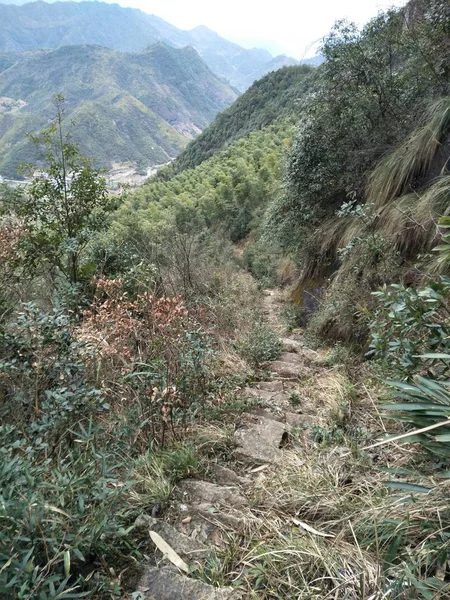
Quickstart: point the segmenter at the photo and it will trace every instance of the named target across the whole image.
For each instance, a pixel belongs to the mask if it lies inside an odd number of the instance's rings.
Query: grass
[[[188,440],[183,443],[178,443],[159,453],[149,452],[136,459],[132,475],[134,484],[131,494],[132,502],[144,508],[151,508],[157,505],[162,508],[168,504],[177,482],[185,478],[199,475],[206,470],[199,454],[193,443]]]
[[[430,168],[443,139],[450,129],[450,102],[448,98],[442,98],[430,106],[425,116],[424,124],[413,132],[403,145],[387,156],[380,163],[371,176],[368,194],[368,202],[373,203],[376,209],[384,206],[394,198],[409,192],[416,181],[425,176]]]

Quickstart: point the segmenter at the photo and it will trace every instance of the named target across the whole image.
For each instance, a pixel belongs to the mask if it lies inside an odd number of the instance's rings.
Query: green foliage
[[[448,461],[450,454],[448,443],[450,439],[450,426],[446,425],[450,406],[449,381],[438,382],[429,378],[417,376],[412,383],[396,382],[388,382],[395,391],[396,402],[382,406],[384,409],[390,412],[389,417],[407,424],[415,429],[420,429],[440,423],[444,426],[416,435],[412,435],[403,441],[410,442],[419,442],[429,451]]]
[[[282,342],[277,334],[265,324],[261,322],[255,326],[251,330],[240,343],[238,350],[242,357],[246,359],[252,365],[258,366],[267,361],[271,361],[275,360],[280,356],[282,349]]]
[[[398,377],[410,377],[418,373],[428,373],[434,378],[444,378],[448,371],[448,363],[445,359],[450,351],[449,335],[450,331],[448,323],[450,294],[450,278],[442,277],[423,288],[407,287],[400,285],[392,285],[373,293],[379,302],[379,306],[370,325],[371,335],[370,353],[382,363],[384,369]]]
[[[218,115],[212,124],[207,127],[183,152],[165,171],[160,172],[159,177],[165,179],[184,170],[194,168],[221,150],[243,137],[247,136],[252,132],[266,128],[278,119],[288,118],[299,113],[301,108],[301,101],[311,87],[313,68],[306,66],[294,66],[277,70],[256,81],[232,106]]]
[[[10,322],[0,333],[0,371],[2,375],[0,385],[0,393],[4,400],[2,408],[3,421],[20,425],[32,443],[40,447],[55,450],[65,438],[68,430],[75,421],[82,421],[89,418],[97,412],[108,409],[106,402],[99,391],[89,382],[84,360],[90,349],[75,339],[68,314],[60,309],[54,309],[49,313],[44,313],[31,302],[22,306],[15,322]]]
[[[289,157],[286,176],[285,194],[271,207],[267,224],[269,235],[275,236],[285,250],[296,250],[305,243],[305,231],[331,215],[346,200],[364,201],[367,174],[386,151],[402,141],[415,127],[422,114],[424,100],[439,98],[448,91],[449,72],[442,62],[448,61],[448,41],[436,29],[434,19],[428,11],[434,2],[425,2],[415,11],[408,8],[386,12],[370,22],[360,31],[354,26],[343,22],[338,24],[325,42],[322,51],[326,59],[317,71],[315,93],[306,105],[303,119]]]
[[[130,219],[142,229],[142,223],[151,223],[151,227],[160,230],[169,222],[190,233],[204,231],[205,226],[234,242],[241,240],[260,223],[265,206],[278,192],[281,183],[280,162],[284,146],[292,131],[291,126],[285,122],[277,122],[272,126],[243,138],[194,169],[182,172],[168,181],[153,180],[129,195],[125,203],[118,212],[117,222],[122,226]]]
[[[270,245],[266,240],[259,238],[245,246],[243,253],[243,263],[245,267],[258,281],[264,287],[269,287],[277,284],[277,274],[278,262],[280,255],[278,248]]]
[[[127,512],[125,506],[125,495],[128,485],[119,475],[113,461],[102,449],[98,439],[98,430],[91,424],[77,425],[73,432],[74,442],[69,450],[46,457],[45,453],[31,447],[18,430],[6,425],[0,428],[0,517],[2,524],[0,535],[0,594],[5,600],[28,599],[51,600],[84,597],[94,594],[119,593],[119,584],[102,568],[105,560],[111,565],[120,557],[123,562],[125,554],[139,556],[137,549],[132,547],[127,526]]]
[[[51,127],[32,139],[42,154],[44,172],[34,178],[26,192],[12,204],[11,209],[20,222],[26,233],[22,238],[21,247],[27,268],[34,269],[46,262],[53,276],[62,273],[71,284],[78,284],[80,277],[80,258],[82,252],[93,233],[105,227],[107,212],[113,208],[106,191],[106,181],[92,168],[88,159],[80,154],[77,145],[71,142],[69,134],[64,134],[62,122],[64,97],[56,96],[57,115]]]

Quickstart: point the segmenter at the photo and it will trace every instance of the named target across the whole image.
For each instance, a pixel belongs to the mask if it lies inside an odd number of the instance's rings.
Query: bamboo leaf
[[[153,542],[165,557],[166,558],[179,569],[187,573],[189,572],[189,567],[173,549],[159,534],[154,531],[150,530],[150,536]]]

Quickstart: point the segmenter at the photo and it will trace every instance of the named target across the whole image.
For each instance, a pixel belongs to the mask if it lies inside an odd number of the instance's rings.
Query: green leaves
[[[440,423],[449,418],[448,428],[445,424],[438,431],[431,430],[414,437],[414,441],[420,442],[427,450],[442,457],[450,458],[450,448],[447,443],[450,439],[450,382],[439,382],[423,377],[416,377],[415,381],[411,383],[388,381],[389,385],[397,391],[396,396],[408,402],[391,403],[384,405],[383,409],[389,411],[388,417],[411,425],[416,429]]]
[[[70,134],[64,133],[62,120],[64,99],[59,95],[56,100],[57,115],[52,125],[38,136],[32,136],[33,141],[42,154],[43,162],[41,173],[34,177],[25,194],[14,202],[11,207],[23,226],[26,233],[20,242],[26,266],[31,272],[46,265],[50,270],[66,277],[73,285],[79,281],[81,253],[94,232],[103,229],[107,222],[106,216],[113,206],[107,195],[106,181],[92,166],[87,157],[81,155],[77,145],[71,141]]]
[[[401,377],[410,376],[428,371],[435,377],[446,377],[450,367],[450,326],[448,322],[448,312],[450,305],[450,281],[443,276],[423,288],[406,287],[399,285],[386,286],[373,294],[379,301],[379,306],[370,325],[371,333],[371,355],[384,364],[389,372]]]

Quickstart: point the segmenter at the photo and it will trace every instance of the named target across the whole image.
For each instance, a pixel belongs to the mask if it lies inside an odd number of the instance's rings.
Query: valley
[[[245,53],[202,26],[185,32],[151,15],[98,2],[4,5],[0,33],[0,174],[0,276],[0,598],[7,600],[62,600],[74,598],[142,600],[445,600],[450,597],[450,382],[450,10],[447,0],[412,0],[401,7],[386,9],[362,26],[339,20],[323,41],[319,66],[272,60],[278,68],[265,74],[269,59],[263,50]],[[221,56],[223,73],[240,65],[239,86],[217,72]],[[27,185],[18,184],[17,167],[28,162]],[[94,15],[108,15],[108,27],[96,28]]]

